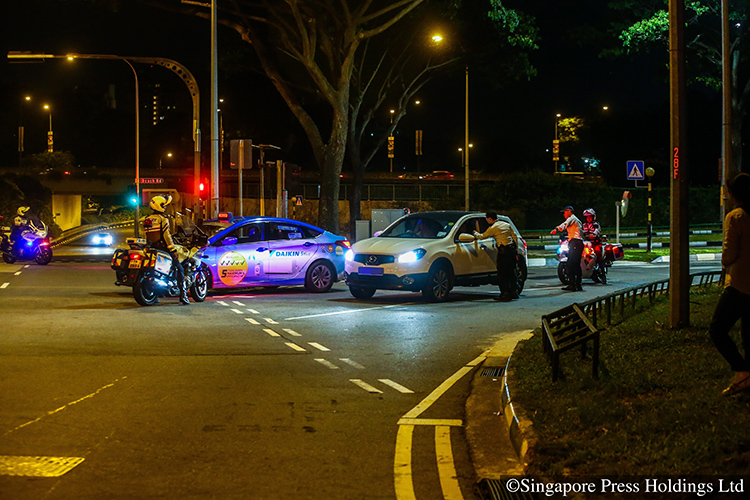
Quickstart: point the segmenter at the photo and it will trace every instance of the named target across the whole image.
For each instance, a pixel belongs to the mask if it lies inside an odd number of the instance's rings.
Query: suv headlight
[[[410,251],[403,254],[399,255],[397,259],[398,263],[409,263],[414,262],[422,258],[426,253],[426,249],[418,249],[416,250]]]
[[[354,258],[354,252],[350,249],[346,251],[345,256],[345,260],[350,261],[352,261]]]

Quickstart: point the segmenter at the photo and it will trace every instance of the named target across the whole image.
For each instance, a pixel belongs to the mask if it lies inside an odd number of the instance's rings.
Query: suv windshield
[[[408,238],[439,239],[445,237],[450,231],[462,214],[458,213],[443,213],[418,213],[412,214],[400,220],[394,225],[386,229],[379,237]]]

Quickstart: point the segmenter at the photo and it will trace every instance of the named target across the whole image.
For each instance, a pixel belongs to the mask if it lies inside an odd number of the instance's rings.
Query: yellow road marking
[[[450,438],[450,427],[446,426],[436,426],[435,431],[435,443],[438,471],[443,495],[445,500],[463,500],[455,469]]]

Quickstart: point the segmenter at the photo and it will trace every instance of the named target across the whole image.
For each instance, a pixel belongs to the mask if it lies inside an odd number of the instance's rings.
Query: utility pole
[[[684,13],[684,0],[669,0],[670,101],[671,124],[670,128],[672,157],[671,162],[670,241],[670,279],[669,302],[669,323],[672,330],[689,326],[689,290],[690,286],[689,265],[688,208],[689,195],[688,188],[688,168],[686,150],[686,119]]]

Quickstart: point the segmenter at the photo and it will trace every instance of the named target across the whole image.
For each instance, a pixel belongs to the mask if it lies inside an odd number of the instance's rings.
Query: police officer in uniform
[[[147,218],[144,225],[147,240],[152,247],[168,251],[172,257],[172,266],[174,268],[180,291],[180,303],[185,305],[189,304],[185,283],[183,266],[180,263],[176,247],[173,241],[168,218],[164,214],[167,206],[173,201],[171,196],[166,197],[159,195],[152,197],[150,204],[150,208],[154,211]]]
[[[569,280],[569,284],[562,290],[571,291],[582,291],[581,281],[582,277],[581,260],[584,246],[582,238],[582,223],[574,214],[574,210],[572,206],[567,206],[561,210],[566,220],[549,233],[554,235],[558,231],[567,230],[569,251],[567,265],[567,272]]]
[[[17,208],[17,214],[14,220],[14,226],[9,237],[9,241],[11,249],[14,248],[16,241],[21,238],[22,233],[28,229],[33,231],[37,231],[43,228],[44,224],[34,212],[30,210],[30,206],[22,206]]]
[[[477,240],[494,237],[498,251],[496,264],[498,275],[498,283],[501,294],[497,299],[506,302],[519,297],[515,290],[515,268],[517,256],[517,237],[511,226],[506,222],[499,220],[496,212],[489,210],[486,214],[486,219],[489,225],[488,229],[483,234],[475,230],[473,234]]]

